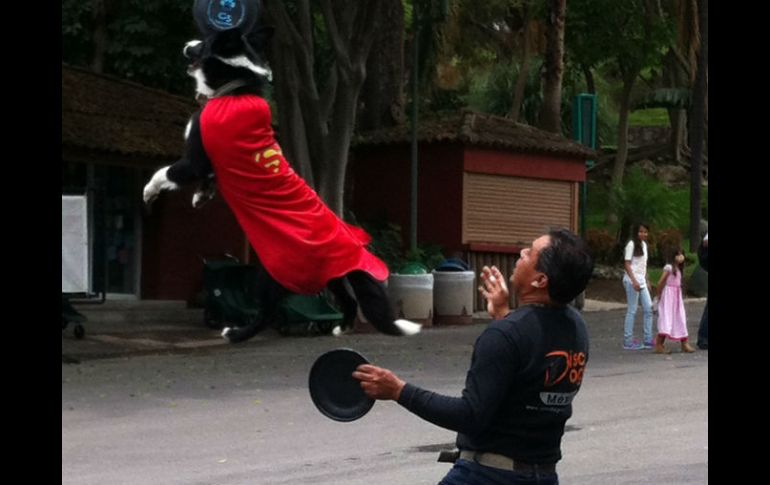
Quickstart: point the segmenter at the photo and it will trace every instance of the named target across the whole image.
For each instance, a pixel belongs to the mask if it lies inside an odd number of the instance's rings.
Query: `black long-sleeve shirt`
[[[573,307],[553,307],[525,306],[490,324],[477,339],[461,398],[444,396],[407,383],[397,401],[413,413],[434,424],[458,432],[457,446],[461,449],[496,453],[530,463],[556,463],[561,457],[560,444],[566,422],[572,413],[571,403],[580,386],[588,354],[588,338],[584,320]]]

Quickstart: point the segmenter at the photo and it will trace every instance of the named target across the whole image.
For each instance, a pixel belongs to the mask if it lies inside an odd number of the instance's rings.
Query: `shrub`
[[[375,255],[384,261],[392,272],[397,272],[406,262],[418,262],[427,267],[429,271],[439,265],[445,258],[439,245],[427,243],[420,243],[415,251],[408,250],[404,252],[404,247],[401,226],[396,224],[379,220],[377,221],[363,222],[361,225],[372,238],[368,248]]]
[[[681,232],[676,229],[668,229],[656,232],[655,243],[656,255],[655,262],[658,264],[664,264],[667,253],[676,248],[683,248],[683,238]]]
[[[616,254],[617,248],[615,238],[609,234],[605,229],[587,229],[585,240],[589,247],[596,263],[609,264],[613,264],[618,258]]]

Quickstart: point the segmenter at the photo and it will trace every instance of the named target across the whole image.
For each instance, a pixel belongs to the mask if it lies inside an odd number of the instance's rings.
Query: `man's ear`
[[[539,288],[543,288],[547,287],[548,281],[548,276],[543,273],[539,273],[535,280],[532,281],[531,284],[534,287]]]

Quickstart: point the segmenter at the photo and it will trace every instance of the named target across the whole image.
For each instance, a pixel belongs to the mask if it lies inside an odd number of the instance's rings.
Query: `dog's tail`
[[[422,325],[405,319],[397,319],[393,323],[401,332],[401,334],[407,336],[414,335],[420,332],[422,328]]]
[[[399,319],[392,322],[392,325],[389,325],[385,328],[377,327],[377,330],[388,335],[403,336],[409,336],[414,335],[420,332],[422,328],[422,325],[405,319]],[[341,326],[335,326],[332,331],[333,336],[338,337],[353,331],[352,327],[344,328]],[[359,318],[363,321],[367,320],[359,314]]]

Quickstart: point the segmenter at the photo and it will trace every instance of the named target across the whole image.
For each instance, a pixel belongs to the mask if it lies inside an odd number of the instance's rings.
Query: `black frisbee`
[[[309,376],[309,389],[312,401],[322,414],[336,421],[348,422],[358,419],[366,414],[372,407],[375,401],[367,396],[360,387],[360,382],[353,378],[352,374],[359,365],[368,363],[367,359],[354,350],[342,348],[330,351],[320,356],[312,366]]]
[[[205,36],[212,35],[225,30],[237,29],[243,34],[248,34],[254,26],[260,14],[258,0],[196,0],[193,7],[193,16],[201,33]]]

